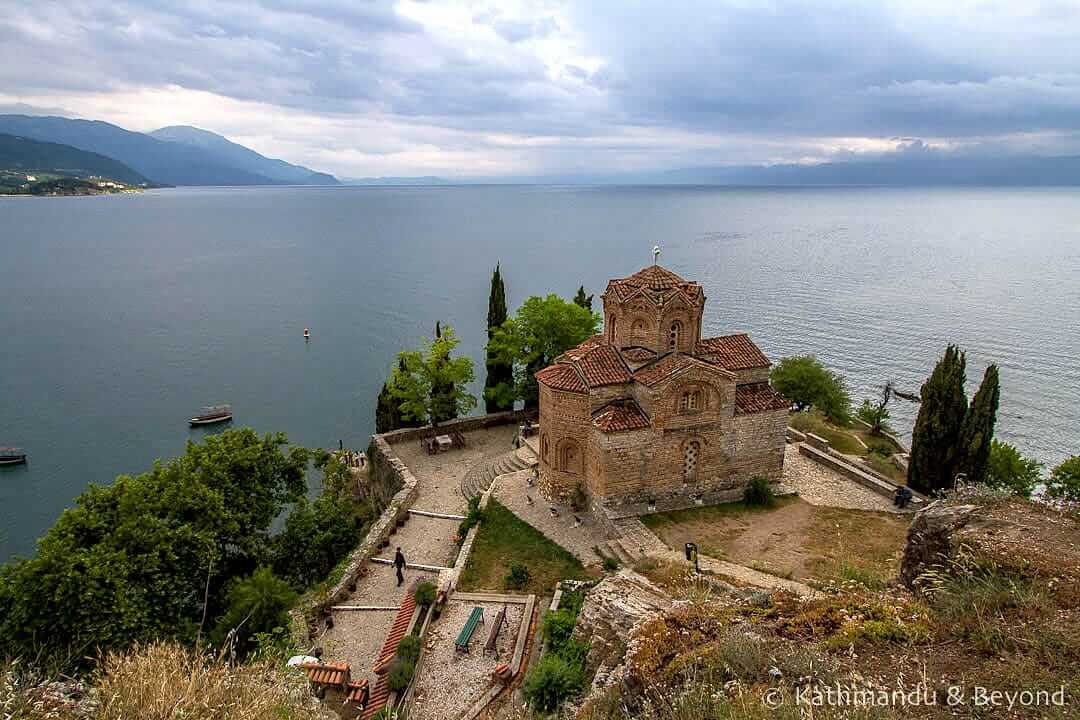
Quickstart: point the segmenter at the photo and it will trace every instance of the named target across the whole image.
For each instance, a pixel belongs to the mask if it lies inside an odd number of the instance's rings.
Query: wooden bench
[[[506,618],[506,606],[504,606],[497,614],[489,631],[482,654],[485,657],[490,651],[493,656],[497,657],[497,650],[496,645],[497,639],[500,629]]]
[[[483,609],[480,607],[474,607],[471,612],[469,617],[461,631],[455,642],[455,647],[456,651],[468,653],[468,645],[473,634],[478,624],[484,624]]]

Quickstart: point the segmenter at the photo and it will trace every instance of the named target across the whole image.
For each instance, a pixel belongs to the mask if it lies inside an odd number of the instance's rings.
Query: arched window
[[[682,327],[680,321],[675,321],[671,323],[669,331],[669,350],[674,351],[679,348]]]
[[[697,478],[697,466],[701,449],[700,441],[692,440],[684,446],[684,462],[683,473],[684,481],[689,482]]]
[[[699,389],[692,389],[683,392],[680,397],[679,404],[679,413],[685,413],[694,412],[703,409],[703,392]]]
[[[558,448],[558,467],[559,471],[571,474],[581,474],[582,470],[582,459],[580,449],[577,443],[573,440],[564,440]]]
[[[616,321],[617,319],[615,314],[610,314],[610,328],[609,337],[611,342],[614,343],[617,341],[617,325]]]
[[[546,433],[542,433],[540,438],[541,442],[541,451],[542,459],[547,463],[549,456],[549,444],[548,437]]]

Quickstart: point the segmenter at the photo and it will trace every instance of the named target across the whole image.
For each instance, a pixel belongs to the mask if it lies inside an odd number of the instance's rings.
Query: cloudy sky
[[[476,0],[145,0],[0,0],[0,112],[28,110],[102,119],[139,131],[183,123],[213,130],[261,152],[347,177],[436,174],[450,177],[631,171],[744,163],[811,162],[894,151],[917,140],[949,152],[1080,153],[1080,0],[771,1],[763,0]]]

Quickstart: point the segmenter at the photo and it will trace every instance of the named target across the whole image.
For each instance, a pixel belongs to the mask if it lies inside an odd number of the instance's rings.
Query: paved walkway
[[[802,499],[813,505],[863,510],[869,510],[900,513],[904,512],[895,507],[890,500],[851,480],[831,469],[813,461],[799,453],[797,443],[786,444],[784,462],[783,487],[797,492]]]

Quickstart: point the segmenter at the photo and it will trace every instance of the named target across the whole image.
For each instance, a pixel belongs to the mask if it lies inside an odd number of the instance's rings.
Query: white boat
[[[191,427],[216,424],[231,421],[233,417],[231,405],[225,404],[226,405],[207,406],[202,408],[197,415],[189,420]]]
[[[27,456],[23,450],[13,447],[0,447],[0,465],[9,465],[22,464],[26,462]]]

